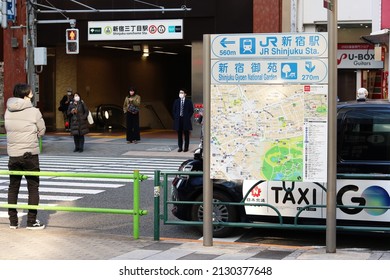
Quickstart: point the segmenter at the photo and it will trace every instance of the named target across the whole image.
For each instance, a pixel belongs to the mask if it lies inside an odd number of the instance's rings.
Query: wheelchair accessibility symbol
[[[240,38],[240,54],[255,54],[256,52],[255,38]]]

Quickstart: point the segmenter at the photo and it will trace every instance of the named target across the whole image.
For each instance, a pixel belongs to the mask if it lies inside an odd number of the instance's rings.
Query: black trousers
[[[126,140],[129,141],[140,141],[140,134],[139,117],[139,113],[135,114],[132,114],[128,112],[126,114]]]
[[[78,151],[83,151],[84,147],[85,138],[84,135],[76,135],[72,136],[74,137],[75,150]]]
[[[33,155],[30,153],[26,153],[22,156],[18,157],[9,157],[8,167],[10,171],[40,171],[39,164],[39,160],[38,155]],[[27,182],[28,196],[28,205],[39,205],[39,176],[25,176]],[[10,175],[10,182],[8,192],[8,204],[17,204],[19,191],[21,183],[22,175]],[[10,224],[17,224],[18,222],[17,209],[10,208],[8,209]],[[35,224],[37,215],[37,210],[29,210],[27,217],[27,224],[30,225]]]
[[[183,119],[184,118],[180,117],[179,122],[179,130],[177,130],[178,140],[178,147],[179,149],[183,149],[183,135],[184,137],[184,149],[187,150],[188,150],[189,146],[190,136],[190,131],[188,130],[184,130],[183,127]]]

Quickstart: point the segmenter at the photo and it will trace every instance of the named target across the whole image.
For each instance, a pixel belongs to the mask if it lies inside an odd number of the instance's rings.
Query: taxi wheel
[[[214,204],[220,202],[228,202],[232,200],[229,197],[221,192],[215,191],[213,195],[213,210],[212,217],[214,222],[238,222],[238,213],[237,209],[233,206],[222,204]],[[228,236],[232,234],[235,228],[233,227],[213,226],[213,237],[224,237]],[[191,219],[194,221],[203,221],[204,214],[204,210],[203,205],[193,205],[191,211]],[[201,195],[197,197],[196,201],[203,201],[203,196]],[[199,230],[202,231],[202,227],[198,227]]]

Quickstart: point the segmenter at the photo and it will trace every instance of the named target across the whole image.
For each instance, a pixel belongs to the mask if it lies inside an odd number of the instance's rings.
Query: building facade
[[[53,7],[47,7],[47,2],[39,0],[32,1],[16,0],[16,19],[8,21],[8,27],[2,30],[0,36],[3,40],[0,60],[4,62],[3,83],[0,100],[6,100],[11,96],[13,85],[18,82],[33,82],[38,96],[37,105],[43,113],[49,130],[63,130],[62,115],[56,109],[68,86],[79,93],[93,111],[104,103],[121,107],[129,86],[135,86],[142,97],[141,127],[171,129],[171,105],[181,87],[186,88],[195,103],[202,103],[203,89],[202,39],[204,34],[243,33],[318,32],[325,32],[327,27],[327,11],[323,6],[323,0],[211,0],[129,1],[125,4],[121,1],[110,1],[110,6],[103,0],[79,0],[82,5],[66,0],[51,0]],[[381,60],[377,61],[378,45],[362,39],[374,32],[383,29],[383,22],[378,19],[381,10],[389,0],[338,0],[338,19],[340,26],[338,33],[339,52],[338,91],[341,100],[354,99],[356,88],[363,86],[367,87],[372,98],[387,98],[387,88],[383,87],[388,67],[387,41],[381,44]],[[183,21],[181,39],[146,39],[90,41],[88,23],[109,21],[127,23],[121,25],[130,28],[132,22],[156,21],[176,18]],[[79,54],[66,54],[65,31],[73,26],[79,30]],[[47,52],[45,65],[36,64],[33,57],[35,48],[45,48]],[[149,54],[148,58],[143,55],[146,49]]]

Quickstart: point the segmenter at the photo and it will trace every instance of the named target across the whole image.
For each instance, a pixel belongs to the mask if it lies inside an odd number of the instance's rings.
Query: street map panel
[[[322,181],[326,176],[327,104],[327,85],[246,85],[211,85],[211,115],[210,140],[211,178],[238,179],[251,180],[255,179],[285,181]]]

